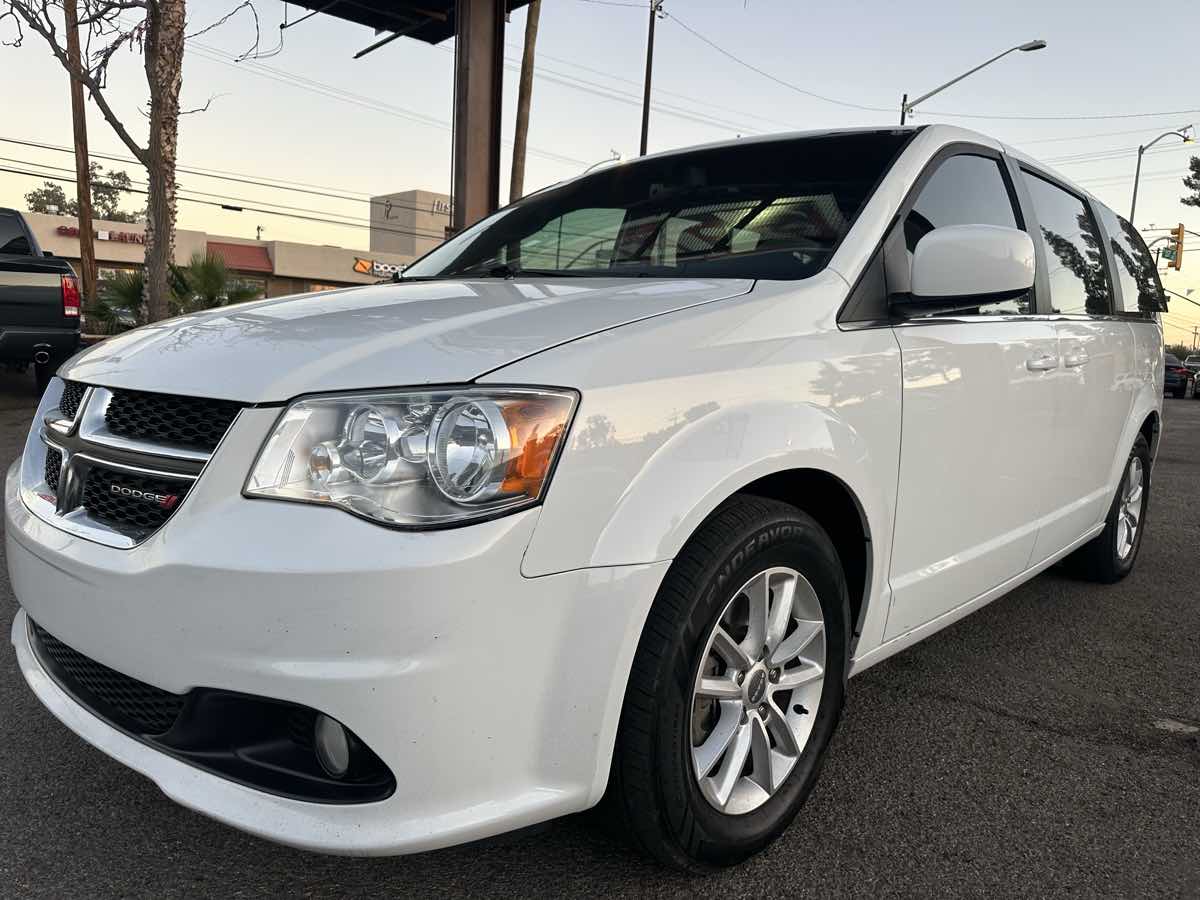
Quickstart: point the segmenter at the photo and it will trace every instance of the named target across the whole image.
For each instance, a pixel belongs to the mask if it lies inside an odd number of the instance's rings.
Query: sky
[[[1043,51],[1012,54],[921,105],[913,123],[947,122],[976,129],[1024,150],[1062,172],[1126,216],[1138,146],[1164,131],[1200,121],[1200,73],[1193,61],[1200,28],[1200,2],[1177,2],[1156,12],[1123,0],[1007,0],[1003,5],[972,0],[838,0],[665,0],[656,40],[649,150],[663,150],[754,133],[897,122],[901,94],[919,95],[1007,48],[1039,37],[1049,43]],[[248,180],[277,182],[271,187],[180,173],[181,193],[212,201],[273,207],[289,216],[227,211],[193,202],[180,202],[178,225],[217,234],[289,240],[367,248],[367,196],[415,188],[448,192],[453,42],[435,46],[401,38],[357,61],[352,54],[377,40],[370,30],[321,15],[280,31],[305,12],[276,0],[254,0],[261,31],[258,59],[236,60],[254,44],[253,18],[242,8],[223,25],[187,40],[182,105],[209,108],[181,120],[179,165]],[[543,0],[530,127],[526,190],[567,178],[616,152],[628,157],[638,153],[648,0]],[[70,177],[71,154],[13,144],[12,139],[69,147],[72,140],[67,78],[38,35],[27,34],[23,47],[1,46],[0,166]],[[1169,137],[1145,154],[1137,213],[1138,227],[1184,225],[1200,233],[1200,209],[1179,204],[1188,158],[1200,149]],[[146,87],[139,55],[122,50],[110,69],[108,97],[136,136],[144,139]],[[501,196],[507,200],[510,146],[525,10],[517,10],[508,25]],[[188,33],[199,32],[236,7],[238,0],[190,0]],[[1164,276],[1165,287],[1200,298],[1200,237],[1181,271]],[[130,156],[90,102],[89,137],[92,153]],[[1175,297],[1168,320],[1168,342],[1190,339],[1200,308]],[[41,179],[0,172],[0,206],[24,207],[23,195]],[[137,182],[145,178],[135,163],[115,162]],[[14,38],[12,23],[0,21],[0,41]],[[347,226],[308,221],[297,216],[346,220]]]

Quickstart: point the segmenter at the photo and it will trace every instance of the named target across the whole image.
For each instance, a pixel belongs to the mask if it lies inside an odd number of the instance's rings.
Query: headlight
[[[557,390],[468,388],[463,389],[341,395],[301,399],[286,409],[261,450],[245,486],[245,495],[332,505],[385,524],[417,528],[451,524],[505,512],[538,502],[544,492],[550,471],[563,442],[577,399],[573,392]]]

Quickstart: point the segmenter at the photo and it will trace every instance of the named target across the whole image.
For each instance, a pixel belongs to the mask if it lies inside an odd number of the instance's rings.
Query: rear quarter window
[[[1154,260],[1142,238],[1130,222],[1106,207],[1100,206],[1100,216],[1108,236],[1109,248],[1114,258],[1121,290],[1120,307],[1118,311],[1126,314],[1149,315],[1167,310],[1166,296],[1161,284]]]

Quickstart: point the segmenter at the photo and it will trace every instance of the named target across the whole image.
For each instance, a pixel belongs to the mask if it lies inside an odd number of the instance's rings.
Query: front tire
[[[789,825],[812,790],[844,704],[849,636],[848,594],[842,566],[830,538],[815,520],[787,503],[741,495],[725,504],[701,527],[673,562],[649,613],[631,671],[615,751],[609,799],[636,845],[662,862],[683,871],[700,872],[739,863],[768,845]]]
[[[1102,583],[1114,583],[1122,579],[1132,571],[1145,531],[1151,480],[1151,460],[1149,446],[1144,436],[1139,435],[1131,449],[1117,493],[1110,508],[1103,531],[1095,538],[1067,558],[1068,567],[1079,577]]]

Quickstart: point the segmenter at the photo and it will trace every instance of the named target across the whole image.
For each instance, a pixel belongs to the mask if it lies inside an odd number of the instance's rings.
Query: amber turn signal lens
[[[531,498],[538,496],[547,477],[559,443],[563,436],[571,405],[568,398],[549,397],[532,400],[516,400],[501,404],[502,414],[508,429],[512,452],[501,488],[501,493],[506,495],[523,494]]]

